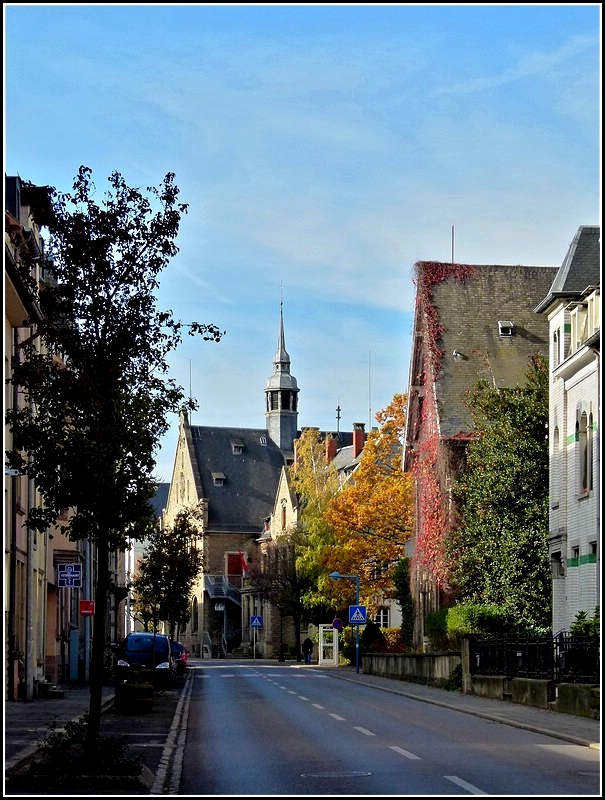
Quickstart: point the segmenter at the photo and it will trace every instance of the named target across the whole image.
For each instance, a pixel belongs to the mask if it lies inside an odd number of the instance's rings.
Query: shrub
[[[432,650],[443,651],[450,649],[450,638],[448,634],[447,623],[448,609],[442,609],[438,611],[429,613],[425,620],[425,633],[430,639]]]
[[[126,736],[105,736],[98,734],[89,741],[87,737],[88,731],[88,712],[79,719],[67,722],[62,730],[58,730],[54,727],[48,735],[38,743],[39,749],[39,758],[33,761],[29,771],[34,774],[65,775],[139,775],[142,767],[141,759],[129,757]]]
[[[570,633],[575,636],[586,637],[600,637],[600,607],[596,605],[592,619],[589,617],[587,612],[582,610],[577,613],[573,623],[570,627]]]
[[[381,629],[386,641],[387,648],[387,652],[394,653],[400,653],[405,652],[405,647],[401,627],[392,627],[390,628],[383,628]]]
[[[448,635],[458,640],[465,634],[476,634],[486,636],[498,636],[510,631],[511,623],[508,613],[495,604],[479,604],[465,603],[456,605],[448,609],[447,618],[447,627]]]
[[[360,634],[360,651],[370,653],[385,652],[387,649],[387,641],[379,625],[369,620]]]
[[[449,691],[462,691],[462,664],[458,664],[450,674],[447,680],[443,686],[443,688]]]

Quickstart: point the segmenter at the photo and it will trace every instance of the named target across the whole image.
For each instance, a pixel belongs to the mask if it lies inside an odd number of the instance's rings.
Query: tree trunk
[[[88,731],[88,736],[91,740],[100,733],[100,727],[103,683],[104,658],[106,643],[106,622],[109,588],[109,552],[106,540],[101,537],[97,545],[97,582],[95,594],[95,608],[92,649],[90,668],[90,697]]]

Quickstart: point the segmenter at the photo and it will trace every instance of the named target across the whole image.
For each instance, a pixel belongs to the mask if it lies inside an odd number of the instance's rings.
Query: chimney
[[[364,446],[365,440],[365,423],[353,423],[353,457],[356,458],[361,452]]]
[[[333,460],[336,455],[337,451],[337,441],[336,437],[332,434],[328,434],[325,440],[325,444],[326,464],[328,464]]]

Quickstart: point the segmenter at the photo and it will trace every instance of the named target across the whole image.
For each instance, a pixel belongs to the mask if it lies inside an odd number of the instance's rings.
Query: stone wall
[[[361,672],[416,683],[443,688],[458,665],[462,665],[462,691],[469,694],[537,707],[596,719],[600,719],[600,687],[583,684],[556,684],[552,681],[521,678],[508,678],[504,676],[471,675],[468,666],[468,651],[463,640],[462,652],[418,654],[362,654]]]

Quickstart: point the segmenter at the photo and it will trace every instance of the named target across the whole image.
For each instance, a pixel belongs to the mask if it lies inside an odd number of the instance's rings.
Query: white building
[[[550,479],[549,548],[553,578],[553,599],[552,632],[568,631],[579,611],[585,611],[591,618],[600,600],[600,460],[599,456],[600,398],[600,226],[580,226],[547,296],[534,310],[548,316],[550,332],[550,382],[549,405]]]

